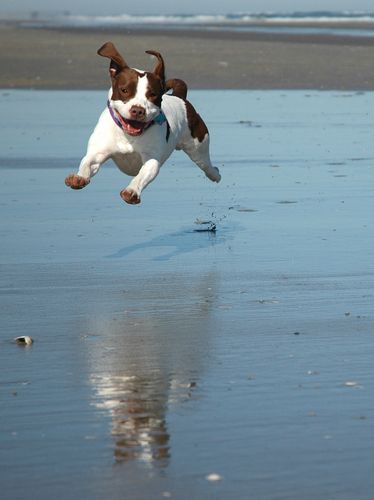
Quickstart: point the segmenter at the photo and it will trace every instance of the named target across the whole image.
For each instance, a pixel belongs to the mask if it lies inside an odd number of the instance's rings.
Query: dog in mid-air
[[[205,123],[187,99],[187,85],[180,79],[165,80],[165,67],[163,57],[157,51],[146,51],[157,58],[157,63],[153,72],[142,71],[134,68],[130,68],[112,42],[107,42],[98,50],[98,54],[111,60],[109,71],[112,85],[108,96],[107,107],[102,113],[88,143],[87,153],[81,161],[78,172],[65,178],[65,184],[73,189],[81,189],[88,185],[91,179],[106,160],[112,159],[121,171],[133,178],[127,187],[120,192],[121,199],[130,204],[139,204],[141,200],[141,193],[146,186],[155,179],[161,167],[175,149],[184,151],[209,179],[218,183],[221,178],[218,168],[212,165],[209,153],[209,134]],[[170,89],[172,94],[167,94]]]

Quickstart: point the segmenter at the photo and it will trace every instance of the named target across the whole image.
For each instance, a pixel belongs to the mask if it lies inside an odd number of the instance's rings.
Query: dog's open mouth
[[[133,136],[138,136],[140,135],[155,122],[155,120],[145,121],[141,121],[128,119],[123,117],[119,112],[111,107],[110,102],[111,101],[107,101],[107,106],[112,117],[115,123],[127,134]]]
[[[123,126],[125,132],[130,135],[135,136],[141,135],[145,129],[149,126],[149,123],[132,120],[128,120],[121,117]]]

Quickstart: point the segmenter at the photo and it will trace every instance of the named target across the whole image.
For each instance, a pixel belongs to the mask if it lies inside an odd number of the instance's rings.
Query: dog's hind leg
[[[208,130],[204,122],[189,101],[185,101],[187,116],[189,130],[178,146],[178,149],[182,149],[191,159],[205,174],[208,178],[214,182],[219,182],[221,178],[218,168],[213,166],[210,159],[209,146],[210,140]]]
[[[217,183],[221,180],[221,176],[218,168],[213,166],[210,159],[209,148],[209,134],[207,133],[204,138],[201,142],[196,138],[191,137],[183,142],[180,146],[181,148],[190,158],[205,174],[210,180]]]

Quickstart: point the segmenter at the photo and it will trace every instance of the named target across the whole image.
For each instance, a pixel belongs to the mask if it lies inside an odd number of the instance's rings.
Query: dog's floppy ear
[[[155,56],[157,59],[157,64],[153,72],[155,75],[159,77],[161,81],[163,86],[165,86],[165,66],[163,58],[159,52],[150,50],[147,50],[146,53]]]
[[[127,63],[120,54],[112,42],[106,42],[103,46],[98,49],[97,54],[104,57],[111,59],[110,68],[109,70],[112,77],[116,76],[119,72],[128,67]]]

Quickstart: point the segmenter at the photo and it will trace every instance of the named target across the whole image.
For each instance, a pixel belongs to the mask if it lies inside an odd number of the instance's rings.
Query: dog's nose
[[[145,109],[141,106],[140,106],[135,105],[131,107],[130,110],[131,119],[139,121],[143,121],[145,118]]]

